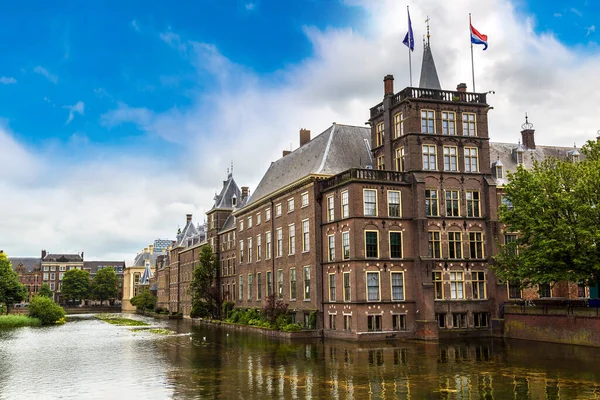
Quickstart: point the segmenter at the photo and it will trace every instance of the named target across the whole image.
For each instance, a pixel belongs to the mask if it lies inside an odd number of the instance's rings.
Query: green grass
[[[41,326],[41,322],[39,319],[30,317],[25,315],[4,315],[0,317],[0,329],[5,328],[12,328],[28,326]]]
[[[150,325],[142,321],[124,318],[114,316],[107,314],[101,314],[96,316],[99,319],[103,321],[114,325],[123,326],[147,326]]]
[[[169,335],[174,333],[176,332],[167,329],[157,328],[148,329],[140,328],[135,328],[137,329],[132,329],[133,332],[142,332],[142,331],[160,335]]]

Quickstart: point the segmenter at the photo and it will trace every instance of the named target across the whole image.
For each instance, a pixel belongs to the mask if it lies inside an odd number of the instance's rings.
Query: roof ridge
[[[329,137],[328,142],[324,151],[322,161],[319,167],[316,172],[316,173],[320,173],[323,171],[331,146],[336,128],[336,124],[334,123],[331,128],[330,136]]]

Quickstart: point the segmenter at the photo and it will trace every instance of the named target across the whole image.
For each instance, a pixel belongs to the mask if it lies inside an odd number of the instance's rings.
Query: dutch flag
[[[488,39],[487,35],[482,34],[475,29],[471,23],[470,27],[471,33],[471,43],[474,44],[479,44],[484,45],[483,51],[484,49],[485,51],[488,47]]]

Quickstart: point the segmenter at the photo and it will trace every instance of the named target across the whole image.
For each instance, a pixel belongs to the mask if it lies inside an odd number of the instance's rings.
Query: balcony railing
[[[320,182],[320,187],[321,191],[326,190],[330,188],[349,181],[354,180],[388,182],[406,182],[403,177],[403,173],[401,172],[381,170],[353,168]]]

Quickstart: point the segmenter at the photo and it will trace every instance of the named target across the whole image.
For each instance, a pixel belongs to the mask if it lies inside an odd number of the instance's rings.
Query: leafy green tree
[[[71,300],[83,300],[88,298],[90,294],[91,285],[88,271],[77,269],[72,269],[64,272],[61,288],[61,292],[64,298]]]
[[[31,301],[29,305],[29,315],[30,317],[39,319],[44,325],[57,323],[61,319],[65,317],[65,312],[63,308],[57,304],[51,299],[44,296],[36,295]]]
[[[215,282],[217,263],[217,259],[210,245],[202,246],[199,256],[199,261],[194,270],[193,279],[189,289],[192,296],[192,306],[191,317],[199,317],[218,316],[220,307],[219,302],[218,288],[216,287]]]
[[[98,271],[95,276],[92,283],[92,292],[93,296],[96,300],[100,300],[102,306],[103,301],[116,298],[118,294],[118,276],[115,271],[111,268],[103,268]]]
[[[6,307],[6,313],[8,314],[12,305],[22,301],[27,297],[27,292],[25,286],[20,283],[17,273],[12,269],[12,265],[7,256],[4,252],[0,252],[0,304],[4,303]]]
[[[152,310],[156,307],[157,297],[152,295],[148,289],[144,289],[141,293],[135,296],[130,299],[131,304],[135,306],[138,310]]]
[[[582,282],[597,281],[600,275],[600,143],[590,141],[580,150],[585,157],[581,160],[549,158],[540,162],[535,162],[533,168],[528,170],[521,166],[513,173],[508,175],[509,183],[503,188],[508,201],[500,207],[500,221],[506,225],[505,232],[514,232],[518,234],[517,242],[501,245],[499,253],[495,258],[496,262],[492,267],[497,276],[506,280],[518,281],[526,285],[567,281]]]
[[[48,284],[49,283],[43,283],[37,295],[49,298],[53,298],[53,294]]]

